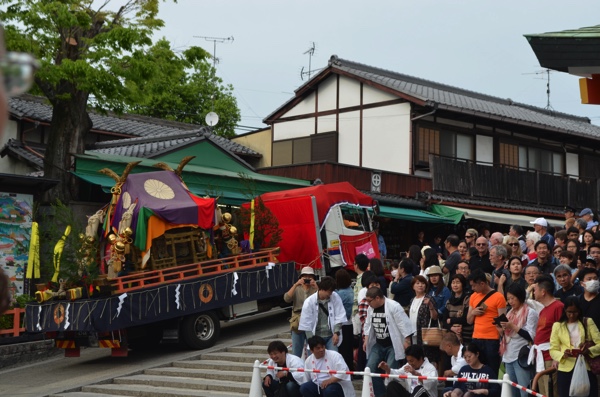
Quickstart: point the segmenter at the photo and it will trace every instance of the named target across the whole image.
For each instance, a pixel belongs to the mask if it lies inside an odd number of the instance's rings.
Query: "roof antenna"
[[[316,49],[316,45],[315,42],[312,42],[312,45],[308,50],[303,53],[304,55],[308,54],[309,56],[309,61],[308,72],[305,72],[303,66],[300,74],[301,80],[304,80],[304,75],[307,75],[309,80],[313,72],[311,66],[312,56],[313,58]]]
[[[216,74],[216,65],[219,61],[216,55],[216,47],[217,43],[234,42],[234,37],[232,36],[224,38],[219,37],[197,36],[192,37],[204,39],[207,41],[213,41],[213,67]],[[205,118],[206,123],[211,127],[215,126],[219,120],[218,114],[214,112],[214,104],[216,89],[216,83],[213,88],[213,92],[211,96],[211,112],[208,113]]]
[[[536,72],[530,73],[524,73],[524,75],[531,75],[529,74],[541,75],[545,74],[547,76],[543,77],[536,77],[537,79],[541,79],[546,80],[546,84],[547,90],[546,89],[547,99],[547,103],[545,108],[544,109],[551,113],[555,111],[551,104],[550,99],[551,92],[550,87],[550,75],[553,71],[549,69],[544,69],[546,70],[541,70]]]

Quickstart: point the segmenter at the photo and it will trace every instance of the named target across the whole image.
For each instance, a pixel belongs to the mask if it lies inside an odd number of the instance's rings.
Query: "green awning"
[[[219,204],[239,205],[250,201],[250,190],[256,195],[271,192],[309,186],[310,182],[304,180],[259,174],[250,170],[243,173],[235,171],[188,164],[183,170],[182,177],[190,191],[199,196],[219,197]],[[115,184],[113,179],[97,171],[103,168],[110,168],[119,175],[123,172],[128,163],[134,161],[141,161],[141,163],[133,169],[132,173],[155,171],[159,170],[153,166],[158,160],[119,156],[86,154],[76,156],[75,170],[73,174],[89,183],[101,186],[104,191],[109,192]],[[178,163],[165,163],[173,169],[178,167]],[[243,183],[240,174],[244,175],[250,185]]]
[[[452,219],[454,224],[458,224],[462,219],[464,215],[464,211],[460,211],[451,207],[446,206],[437,204],[433,204],[431,207],[431,212],[440,216],[447,218]]]
[[[382,217],[386,217],[417,222],[453,224],[455,220],[429,212],[421,210],[387,206],[381,205],[379,208],[380,211],[378,215]]]

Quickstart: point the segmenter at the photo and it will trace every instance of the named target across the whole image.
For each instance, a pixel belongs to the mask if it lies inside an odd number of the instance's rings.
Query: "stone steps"
[[[250,341],[240,345],[228,347],[215,352],[201,354],[194,359],[173,362],[168,365],[147,369],[137,374],[114,378],[111,382],[86,386],[79,391],[67,392],[55,394],[51,397],[113,397],[117,396],[170,397],[222,397],[226,396],[235,397],[248,396],[252,379],[253,365],[256,360],[263,362],[269,357],[266,351],[269,342],[278,339],[288,346],[291,344],[290,334],[286,333],[259,340]],[[354,385],[358,396],[362,387],[361,381],[355,381]]]
[[[176,361],[164,366],[147,369],[138,374],[114,378],[109,382],[81,387],[80,391],[65,392],[52,395],[52,397],[102,397],[125,396],[164,397],[218,397],[229,396],[233,397],[248,396],[252,377],[253,365],[256,360],[264,361],[269,357],[266,350],[269,343],[274,340],[281,339],[286,346],[291,344],[290,333],[273,336],[265,339],[250,341],[240,345],[227,347],[219,351],[201,354],[192,360]]]

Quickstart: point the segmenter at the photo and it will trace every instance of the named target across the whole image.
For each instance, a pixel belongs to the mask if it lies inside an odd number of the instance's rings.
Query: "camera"
[[[305,284],[309,284],[311,283],[311,279],[309,278],[305,278],[304,281]]]

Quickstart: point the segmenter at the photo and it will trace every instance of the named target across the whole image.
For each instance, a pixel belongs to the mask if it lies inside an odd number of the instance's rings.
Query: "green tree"
[[[186,65],[192,70],[187,77],[192,86],[185,87],[185,77],[181,76],[180,95],[186,94],[188,100],[201,85],[219,81],[207,66],[206,53],[200,49],[190,49],[181,58],[181,63],[168,67],[166,55],[155,55],[169,46],[161,42],[152,48],[152,34],[163,25],[163,21],[157,18],[160,0],[0,0],[0,20],[4,23],[7,48],[13,51],[22,51],[31,53],[40,60],[42,67],[36,74],[34,92],[47,97],[53,109],[50,131],[44,162],[45,177],[62,181],[59,185],[45,194],[44,202],[52,202],[55,198],[67,203],[77,194],[77,182],[69,172],[72,165],[72,154],[83,154],[85,138],[93,125],[88,113],[89,99],[93,96],[96,109],[120,112],[134,109],[135,100],[145,102],[143,109],[159,108],[164,101],[159,94],[161,84],[168,83],[160,73],[169,73]],[[229,87],[221,87],[217,95],[231,92]],[[177,113],[173,104],[166,118]],[[213,79],[207,82],[201,80],[207,75]],[[153,65],[154,60],[160,60],[160,65]],[[144,82],[150,87],[147,91],[143,86]],[[215,100],[215,112],[220,110]]]
[[[128,63],[129,71],[135,75],[141,74],[146,67],[154,69],[149,73],[156,77],[139,85],[138,79],[128,79],[126,84],[134,95],[125,108],[126,112],[196,124],[205,125],[205,115],[214,110],[219,116],[219,122],[214,128],[214,132],[225,137],[235,136],[234,127],[240,120],[240,114],[231,85],[224,85],[221,79],[216,76],[215,70],[210,61],[211,55],[200,47],[190,47],[178,55],[171,47],[167,40],[161,39],[147,51],[136,51],[131,57]]]

